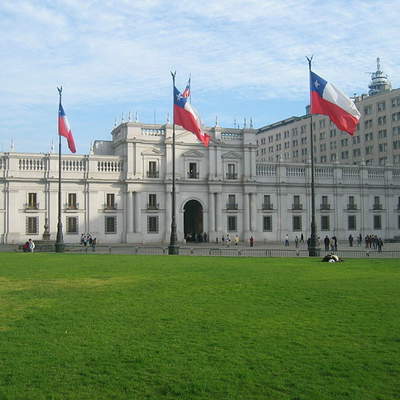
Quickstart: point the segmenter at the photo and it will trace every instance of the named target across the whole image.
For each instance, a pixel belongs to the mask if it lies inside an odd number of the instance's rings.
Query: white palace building
[[[310,188],[310,163],[283,161],[256,161],[258,130],[250,128],[234,129],[215,127],[207,129],[212,138],[209,147],[204,147],[192,133],[182,130],[176,126],[176,208],[178,241],[206,233],[210,242],[227,234],[247,241],[252,235],[256,242],[281,241],[288,233],[290,240],[303,234],[306,239],[310,234],[311,207]],[[97,238],[98,243],[130,243],[169,242],[171,221],[172,158],[172,126],[124,122],[112,129],[112,141],[95,141],[89,155],[62,155],[62,220],[65,243],[78,243],[82,233],[90,233]],[[386,240],[400,235],[400,167],[367,165],[363,163],[352,165],[336,162],[315,165],[317,235],[322,237],[335,234],[340,239],[346,239],[350,233],[354,236],[374,233]],[[52,240],[56,239],[58,208],[58,154],[0,153],[0,241],[5,244],[20,243],[30,238],[34,240],[42,239],[46,227]]]

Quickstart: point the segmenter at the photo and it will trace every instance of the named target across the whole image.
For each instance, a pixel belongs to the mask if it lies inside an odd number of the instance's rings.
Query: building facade
[[[361,117],[357,132],[352,136],[337,129],[327,116],[317,115],[312,115],[314,150],[314,162],[319,163],[329,163],[379,165],[400,165],[400,89],[392,89],[388,77],[381,70],[378,58],[377,63],[377,71],[372,74],[368,95],[355,96],[354,101],[361,114]],[[307,114],[299,117],[292,117],[264,127],[260,128],[257,134],[257,160],[272,162],[279,160],[290,162],[307,162],[310,158],[310,139],[311,115]]]
[[[178,240],[193,240],[206,233],[208,240],[213,241],[229,234],[247,241],[252,235],[256,242],[282,241],[287,233],[290,239],[309,236],[311,215],[310,165],[307,158],[296,163],[289,159],[261,160],[256,154],[263,147],[256,143],[263,133],[253,129],[226,129],[217,126],[206,130],[211,137],[210,147],[203,147],[193,134],[176,127],[176,216]],[[172,125],[151,125],[126,121],[113,129],[111,141],[96,141],[88,155],[62,155],[62,220],[65,243],[78,243],[82,233],[92,233],[99,243],[130,243],[169,242],[171,221],[172,183]],[[400,169],[390,165],[380,166],[362,164],[354,165],[326,161],[315,166],[317,231],[319,236],[336,235],[340,240],[352,235],[375,233],[385,239],[400,236]],[[20,243],[30,238],[38,241],[48,230],[51,239],[56,239],[58,207],[58,154],[0,153],[0,242],[5,243]],[[297,141],[302,138],[301,124],[306,123],[308,117],[298,119]]]

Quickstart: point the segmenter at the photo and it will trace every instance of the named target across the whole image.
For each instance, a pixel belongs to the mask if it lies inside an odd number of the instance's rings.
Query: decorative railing
[[[159,203],[148,203],[147,205],[147,209],[150,210],[158,210],[159,208]]]
[[[188,172],[187,175],[188,178],[191,179],[199,179],[199,172]]]
[[[360,171],[358,167],[343,167],[342,170],[342,174],[343,178],[359,178],[360,176]]]
[[[357,205],[355,204],[347,204],[347,210],[357,210]]]
[[[226,205],[226,209],[229,210],[238,210],[238,205],[239,204],[235,203],[228,202]]]
[[[303,167],[286,167],[286,176],[304,177],[305,175],[305,168]]]
[[[147,178],[159,178],[159,171],[147,171]]]
[[[123,161],[98,161],[97,164],[97,171],[100,172],[119,172],[123,171]]]
[[[117,203],[107,204],[108,203],[104,204],[104,210],[116,210],[117,208]]]
[[[329,204],[324,203],[320,204],[320,210],[330,210],[331,208],[330,204]]]
[[[318,167],[316,168],[315,169],[315,176],[318,177],[333,177],[333,168],[331,167]]]
[[[238,174],[236,173],[228,173],[230,172],[226,173],[226,179],[230,180],[234,180],[238,178]]]
[[[292,210],[303,210],[303,205],[301,204],[294,203],[296,204],[292,204]]]
[[[383,210],[383,205],[378,203],[374,203],[376,204],[373,204],[373,210]]]
[[[273,210],[273,204],[271,203],[263,203],[262,206],[262,210]]]
[[[19,170],[43,171],[46,169],[46,161],[43,159],[23,158],[24,159],[19,159],[18,166]]]
[[[383,179],[384,177],[384,170],[382,169],[368,169],[368,178],[371,179]]]
[[[165,129],[147,128],[142,128],[142,135],[149,136],[165,136]]]
[[[86,165],[85,160],[62,160],[62,170],[65,171],[77,172],[81,172],[86,170]]]
[[[256,166],[256,175],[259,176],[276,176],[276,169],[277,169],[275,165],[259,163],[257,163]]]

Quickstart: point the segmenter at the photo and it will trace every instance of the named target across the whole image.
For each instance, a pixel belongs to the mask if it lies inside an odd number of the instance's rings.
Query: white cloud
[[[399,15],[397,2],[393,0],[377,3],[371,0],[332,0],[321,2],[238,0],[183,0],[177,3],[158,0],[113,0],[103,1],[57,0],[53,1],[3,0],[0,5],[0,54],[2,61],[0,115],[11,127],[17,127],[27,103],[39,108],[52,106],[57,98],[56,86],[63,83],[69,107],[93,107],[98,104],[132,104],[132,108],[151,102],[164,104],[170,96],[170,69],[177,69],[179,85],[183,86],[190,72],[199,101],[219,92],[231,93],[236,98],[254,102],[254,108],[267,99],[276,99],[281,102],[307,99],[308,84],[306,55],[314,54],[314,70],[349,93],[366,91],[369,78],[364,72],[375,70],[375,57],[381,56],[383,69],[391,75],[394,87],[398,87],[398,67],[399,63],[397,29]],[[227,116],[236,114],[235,110],[226,109]],[[204,110],[208,115],[214,114],[212,110]],[[2,126],[3,131],[12,129]]]

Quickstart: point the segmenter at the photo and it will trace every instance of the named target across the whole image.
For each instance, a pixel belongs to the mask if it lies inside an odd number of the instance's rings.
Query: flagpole
[[[173,115],[173,130],[172,153],[172,203],[171,224],[171,228],[170,243],[168,249],[168,255],[179,255],[179,247],[177,243],[176,220],[176,208],[175,203],[176,203],[175,180],[175,120]],[[175,102],[175,83],[176,72],[171,72],[173,83],[173,106]]]
[[[310,243],[308,249],[310,258],[311,257],[320,255],[320,248],[317,247],[316,222],[315,213],[315,192],[314,169],[314,155],[313,132],[313,124],[311,108],[312,104],[311,93],[310,91],[310,113],[311,117],[310,130],[311,159],[311,230]],[[311,58],[307,57],[309,68],[309,75],[311,78],[311,66],[313,55]]]
[[[62,230],[61,207],[62,206],[61,201],[61,170],[62,166],[61,161],[61,136],[59,133],[59,165],[58,188],[58,213],[57,234],[55,246],[55,252],[64,252],[63,232]],[[60,110],[62,94],[62,85],[60,88],[56,87],[59,93],[59,110]]]

